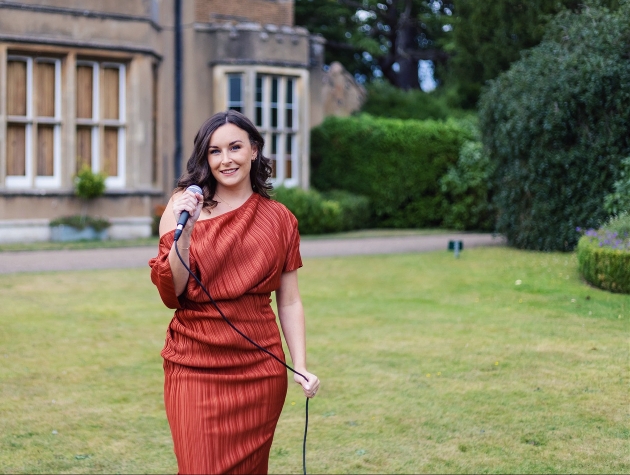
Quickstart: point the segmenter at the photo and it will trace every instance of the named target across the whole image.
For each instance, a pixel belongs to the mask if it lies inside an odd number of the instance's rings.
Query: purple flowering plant
[[[626,232],[621,232],[601,228],[596,230],[592,228],[587,229],[583,229],[577,226],[576,231],[589,238],[589,242],[596,243],[601,247],[607,247],[615,250],[628,251],[630,252],[630,233]]]

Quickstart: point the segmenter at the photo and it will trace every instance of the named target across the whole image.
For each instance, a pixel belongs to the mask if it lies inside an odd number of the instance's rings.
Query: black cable
[[[212,304],[227,323],[233,329],[240,335],[257,348],[271,356],[286,368],[295,374],[301,376],[304,380],[308,382],[308,378],[292,368],[271,352],[251,339],[234,325],[223,313],[208,291],[198,278],[185,263],[179,252],[177,240],[174,240],[174,242],[176,253],[182,264],[199,285],[204,292],[209,298]],[[309,399],[307,396],[306,403],[305,428],[303,442],[303,474],[306,475],[306,444],[308,424],[308,405]]]

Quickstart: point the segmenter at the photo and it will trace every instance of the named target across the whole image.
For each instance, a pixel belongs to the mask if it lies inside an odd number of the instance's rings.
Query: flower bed
[[[622,232],[604,228],[597,230],[590,229],[585,231],[578,243],[577,250],[578,266],[580,272],[586,281],[600,288],[619,293],[630,293],[630,236],[628,232]]]

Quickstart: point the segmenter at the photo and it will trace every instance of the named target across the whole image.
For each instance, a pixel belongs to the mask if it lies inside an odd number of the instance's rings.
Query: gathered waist
[[[168,327],[164,348],[161,354],[165,359],[178,364],[195,367],[214,368],[237,368],[257,365],[270,359],[277,366],[281,366],[274,360],[237,333],[220,315],[214,306],[208,302],[201,303],[191,302],[182,309],[177,310]],[[245,335],[284,361],[284,354],[282,348],[280,334],[268,295],[247,295],[238,299],[217,301],[219,308],[234,326]]]

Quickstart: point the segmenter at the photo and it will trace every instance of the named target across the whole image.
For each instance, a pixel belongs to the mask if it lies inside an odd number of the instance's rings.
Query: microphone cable
[[[298,375],[308,382],[308,378],[288,365],[271,352],[254,341],[234,325],[224,314],[208,291],[199,279],[186,264],[180,254],[178,247],[178,241],[176,238],[174,242],[176,253],[181,263],[195,280],[203,291],[208,297],[211,303],[231,328],[253,345],[265,353],[269,355],[293,373]],[[306,468],[306,445],[308,425],[308,412],[309,398],[306,396],[305,415],[305,424],[303,442],[303,474],[307,475]]]

